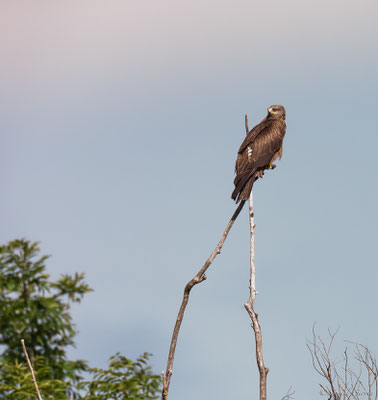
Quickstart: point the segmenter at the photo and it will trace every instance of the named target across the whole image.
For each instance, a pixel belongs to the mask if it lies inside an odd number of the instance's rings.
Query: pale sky
[[[61,273],[85,272],[88,283],[96,290],[72,311],[79,333],[72,357],[88,359],[93,366],[102,366],[117,350],[132,359],[145,351],[153,353],[152,366],[158,374],[165,368],[170,338],[185,284],[194,276],[217,243],[235,207],[231,199],[236,153],[244,135],[244,113],[248,113],[251,127],[265,117],[269,104],[284,104],[287,112],[287,131],[282,162],[254,186],[256,225],[257,312],[263,329],[265,364],[269,367],[268,398],[280,399],[292,385],[296,399],[322,399],[306,345],[315,320],[321,333],[340,326],[339,340],[357,340],[378,353],[377,284],[378,190],[377,186],[378,108],[378,3],[374,1],[209,1],[130,1],[126,0],[38,1],[0,1],[0,120],[2,143],[0,157],[2,189],[0,243],[22,237],[41,242],[42,252],[53,255],[47,267],[54,278]],[[221,253],[208,271],[208,280],[193,289],[178,344],[169,399],[245,399],[258,398],[258,374],[254,356],[254,341],[249,318],[242,305],[248,299],[249,245],[247,210],[242,210]]]

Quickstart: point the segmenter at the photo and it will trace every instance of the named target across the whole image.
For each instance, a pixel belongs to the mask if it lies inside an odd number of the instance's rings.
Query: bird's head
[[[285,109],[282,105],[273,105],[268,108],[268,117],[273,118],[281,118],[285,119],[286,114]]]

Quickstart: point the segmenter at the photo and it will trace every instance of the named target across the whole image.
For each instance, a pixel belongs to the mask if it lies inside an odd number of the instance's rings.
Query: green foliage
[[[93,290],[84,282],[84,274],[63,275],[55,282],[49,280],[49,276],[46,272],[46,262],[49,256],[39,256],[40,250],[37,243],[22,239],[12,241],[0,248],[0,399],[21,400],[34,400],[36,397],[31,375],[25,359],[20,341],[24,339],[36,376],[43,399],[67,400],[71,398],[75,399],[92,400],[131,399],[138,400],[156,399],[160,389],[161,379],[158,375],[154,375],[147,363],[150,354],[145,353],[134,362],[118,354],[109,359],[109,366],[108,370],[89,368],[84,360],[71,361],[66,357],[66,349],[74,344],[73,340],[76,333],[70,314],[71,303],[80,303],[84,295]],[[86,370],[93,375],[93,381],[83,381],[83,374]]]
[[[7,362],[3,359],[0,359],[0,398],[10,400],[35,400],[36,396],[34,385],[33,385],[31,373],[28,368],[26,363],[21,363],[16,360],[12,362]],[[61,400],[68,400],[66,393],[68,389],[67,384],[61,380],[53,379],[50,378],[50,369],[46,364],[44,358],[37,356],[34,361],[34,367],[37,381],[44,400],[52,399]]]
[[[70,301],[80,303],[84,294],[90,291],[94,291],[84,282],[84,273],[78,274],[80,273],[75,273],[74,278],[66,274],[62,275],[60,279],[55,283],[51,283],[51,287],[57,289],[60,296],[67,295]]]
[[[82,398],[86,400],[121,400],[125,399],[134,400],[139,400],[156,399],[160,396],[156,395],[160,390],[161,380],[161,376],[152,374],[151,367],[147,365],[150,354],[145,353],[134,362],[118,353],[109,359],[109,367],[107,370],[95,368],[90,369],[90,373],[94,374],[92,381],[84,382],[82,387],[86,390],[87,394]]]
[[[72,389],[75,383],[81,379],[81,373],[88,368],[86,362],[81,360],[75,361],[68,360],[66,354],[67,347],[74,344],[73,339],[76,333],[69,311],[71,302],[80,302],[84,294],[92,290],[83,280],[84,274],[75,274],[75,276],[64,275],[56,282],[51,282],[46,271],[46,261],[49,256],[39,256],[40,250],[37,243],[32,243],[26,240],[15,240],[0,248],[0,345],[5,346],[1,356],[2,365],[8,361],[15,366],[25,362],[20,340],[24,339],[31,359],[34,364],[37,354],[41,363],[43,359],[48,379],[69,382],[68,389]]]

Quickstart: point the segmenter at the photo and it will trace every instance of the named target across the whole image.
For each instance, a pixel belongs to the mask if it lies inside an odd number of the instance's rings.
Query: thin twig
[[[246,134],[247,136],[249,132],[248,119],[247,114],[245,114],[245,126]]]
[[[218,244],[198,273],[189,281],[185,287],[182,303],[179,310],[172,336],[168,358],[166,370],[163,374],[163,389],[161,399],[166,400],[168,396],[170,381],[172,374],[173,365],[177,340],[185,310],[187,306],[191,289],[197,284],[199,284],[207,278],[205,273],[212,263],[217,255],[220,254],[221,250],[230,230],[243,207],[246,201],[241,201],[231,218]]]
[[[346,340],[346,342],[353,344],[355,347],[355,359],[358,363],[359,371],[355,371],[350,362],[347,348],[344,349],[343,362],[342,368],[338,366],[341,362],[331,360],[331,352],[336,334],[328,330],[329,338],[329,344],[322,340],[320,336],[315,333],[315,324],[313,327],[313,342],[308,341],[307,345],[310,351],[314,368],[322,377],[326,379],[328,386],[321,384],[319,385],[329,397],[329,399],[336,400],[358,400],[365,396],[370,400],[377,399],[378,395],[377,391],[378,385],[378,369],[375,355],[366,346],[359,343]]]
[[[255,333],[256,355],[256,359],[260,377],[260,400],[266,400],[267,394],[266,388],[267,376],[269,369],[265,367],[263,359],[263,352],[261,328],[258,319],[258,315],[254,310],[254,303],[257,292],[256,290],[255,275],[254,248],[254,231],[255,227],[254,223],[253,202],[253,195],[251,191],[249,202],[249,210],[250,232],[250,283],[249,287],[250,291],[249,300],[244,305],[244,306],[252,321],[252,327]],[[247,115],[245,115],[245,123],[246,133],[249,132]]]
[[[27,352],[25,344],[24,339],[22,339],[21,342],[24,353],[30,370],[31,372],[33,382],[37,396],[39,400],[42,400],[37,381],[35,377],[34,371],[30,360]]]
[[[294,397],[293,396],[295,392],[294,389],[293,391],[291,386],[290,386],[287,392],[284,397],[281,398],[281,400],[292,400]]]

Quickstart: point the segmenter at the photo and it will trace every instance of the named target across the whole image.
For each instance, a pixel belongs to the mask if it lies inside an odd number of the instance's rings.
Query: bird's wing
[[[253,134],[253,129],[244,141],[241,147],[242,151],[238,155],[235,168],[237,175],[244,175],[247,171],[251,171],[265,167],[270,164],[275,154],[280,150],[285,133],[286,128],[285,123],[273,122],[269,121],[268,125],[264,122],[262,129],[259,129],[257,134],[254,134],[254,138],[248,136]]]
[[[248,146],[254,141],[259,134],[263,133],[263,131],[267,129],[271,126],[272,122],[272,121],[266,118],[263,120],[257,125],[247,134],[238,151],[238,155],[239,154],[243,153]]]
[[[254,181],[259,177],[259,172],[265,169],[276,158],[282,154],[282,145],[286,130],[286,125],[283,120],[266,118],[249,132],[239,149],[235,167],[236,176],[234,180],[235,188],[231,197],[237,201],[248,199],[253,186]]]
[[[285,133],[285,124],[281,125],[281,124],[274,123],[262,131],[256,137],[252,144],[250,145],[251,149],[249,158],[250,168],[259,168],[263,167],[267,165],[271,162],[274,155],[278,152],[282,145],[283,140]]]

